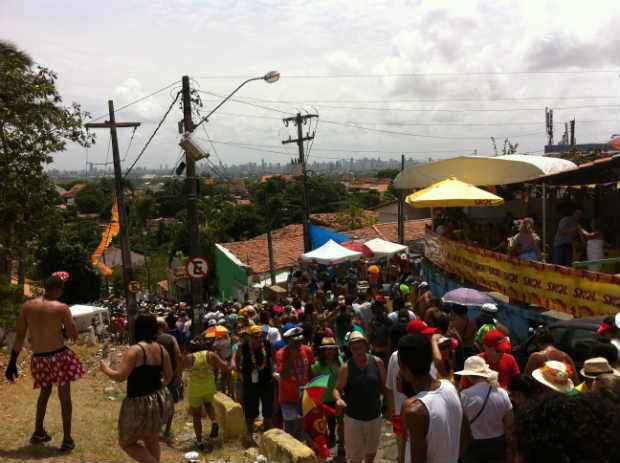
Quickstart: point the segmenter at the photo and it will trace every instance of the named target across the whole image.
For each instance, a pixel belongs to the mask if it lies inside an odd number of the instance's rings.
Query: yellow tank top
[[[205,396],[214,394],[216,390],[215,379],[213,369],[208,360],[208,351],[201,351],[193,354],[194,356],[194,364],[188,371],[188,394],[193,397],[198,396]]]

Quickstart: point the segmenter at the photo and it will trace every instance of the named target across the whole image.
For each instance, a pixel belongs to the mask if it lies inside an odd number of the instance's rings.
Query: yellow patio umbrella
[[[428,207],[457,207],[480,206],[497,206],[503,204],[504,200],[500,197],[477,187],[463,182],[453,177],[447,179],[434,184],[410,195],[404,200],[410,205],[417,208]]]

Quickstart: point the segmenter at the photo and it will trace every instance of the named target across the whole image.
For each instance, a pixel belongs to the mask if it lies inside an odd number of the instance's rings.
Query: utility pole
[[[398,206],[398,239],[400,244],[404,244],[405,239],[404,234],[404,213],[405,201],[404,203],[405,195],[402,189],[399,195]],[[405,156],[403,153],[401,156],[401,173],[404,169],[405,163]]]
[[[195,161],[191,154],[186,150],[185,156],[186,170],[187,206],[187,211],[189,226],[189,258],[201,257],[201,249],[199,233],[198,213],[197,209],[198,191],[198,180],[196,173]],[[188,76],[182,76],[182,83],[183,126],[185,133],[190,133],[194,131],[195,127],[192,119],[191,100],[190,84]],[[203,300],[202,293],[203,281],[190,278],[191,288],[191,301],[193,313],[192,330],[201,329],[201,321],[199,315],[199,305]],[[193,331],[194,334],[198,331]]]
[[[291,121],[297,126],[297,139],[293,139],[289,136],[288,140],[283,140],[281,144],[297,143],[299,152],[299,161],[301,166],[303,179],[303,201],[304,205],[303,224],[304,248],[304,252],[310,252],[311,246],[309,232],[309,199],[307,175],[306,164],[306,160],[304,152],[304,142],[313,140],[315,136],[314,130],[311,136],[308,131],[304,137],[302,127],[308,119],[314,118],[318,118],[318,114],[310,114],[302,115],[298,112],[295,117],[284,118],[283,121],[287,128]]]
[[[117,128],[136,128],[141,124],[138,122],[116,122],[113,100],[108,100],[109,114],[109,121],[102,123],[89,123],[85,124],[85,128],[109,128],[111,137],[115,183],[116,197],[119,214],[119,228],[122,262],[123,287],[127,308],[127,312],[128,330],[131,342],[133,342],[135,317],[137,313],[137,307],[135,294],[129,290],[129,282],[132,281],[133,275],[129,245],[128,230],[128,223],[124,201],[123,180],[117,134]]]

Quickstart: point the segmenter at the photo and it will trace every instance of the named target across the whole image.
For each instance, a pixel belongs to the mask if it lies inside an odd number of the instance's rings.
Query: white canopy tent
[[[331,264],[336,264],[349,261],[358,260],[362,255],[362,253],[348,249],[340,245],[333,240],[329,240],[322,246],[312,251],[301,255],[301,260],[308,262],[317,262],[324,265]]]
[[[88,327],[89,327],[93,318],[97,319],[99,323],[103,323],[104,321],[109,319],[109,312],[107,308],[85,305],[74,305],[68,308],[76,324],[79,332],[88,331]]]
[[[481,156],[462,156],[425,164],[418,164],[405,169],[394,179],[394,187],[398,189],[414,189],[425,188],[433,184],[451,177],[455,177],[464,182],[475,186],[498,185],[517,183],[533,180],[542,176],[553,174],[577,168],[573,162],[557,158],[542,156],[515,154],[495,157]]]
[[[374,253],[375,257],[388,257],[398,253],[405,252],[408,246],[395,243],[378,238],[373,239],[365,242],[364,244]]]

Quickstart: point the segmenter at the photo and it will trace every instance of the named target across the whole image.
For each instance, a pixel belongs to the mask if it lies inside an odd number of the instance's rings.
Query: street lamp
[[[273,83],[277,82],[280,78],[280,73],[277,71],[271,71],[262,76],[248,79],[243,82],[226,97],[214,108],[196,124],[194,125],[194,129],[201,125],[202,123],[207,121],[210,116],[214,113],[227,101],[238,91],[245,85],[249,82],[259,80],[263,80],[268,83]]]

